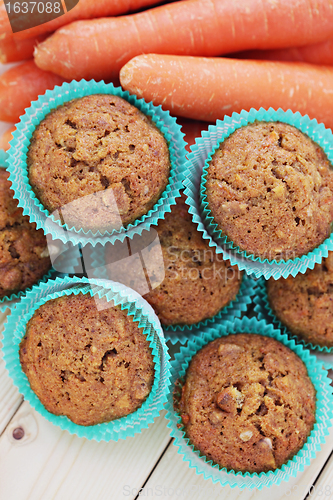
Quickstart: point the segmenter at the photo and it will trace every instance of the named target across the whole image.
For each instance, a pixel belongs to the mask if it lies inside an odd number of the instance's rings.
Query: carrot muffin
[[[269,260],[292,259],[308,253],[320,244],[330,235],[333,218],[333,170],[323,150],[307,136],[296,128],[284,123],[255,122],[237,130],[223,142],[213,156],[208,169],[207,182],[207,199],[212,215],[220,230],[243,251]]]
[[[212,249],[197,230],[188,211],[184,194],[177,200],[177,204],[171,207],[171,212],[167,213],[164,220],[160,220],[156,229],[159,237],[159,245],[152,245],[147,248],[149,255],[145,254],[145,261],[152,290],[143,297],[151,304],[163,325],[190,325],[214,316],[224,307],[236,297],[240,287],[242,276],[237,267],[233,267]],[[123,261],[117,266],[107,267],[110,279],[122,282],[129,277],[130,281],[127,285],[139,291],[140,280],[145,279],[140,272],[142,268],[140,257],[137,253],[129,259]],[[110,261],[115,250],[113,245],[106,248],[106,263]],[[160,257],[161,249],[164,263],[164,271],[160,268],[163,263]]]
[[[267,283],[267,291],[269,303],[276,317],[288,328],[290,332],[296,335],[301,339],[307,342],[322,346],[333,347],[333,252],[329,252],[328,257],[323,259],[322,264],[316,264],[313,270],[308,269],[305,274],[299,274],[294,278],[290,276],[286,279],[281,278],[278,280],[270,279]]]
[[[23,215],[23,210],[17,206],[17,202],[13,197],[13,192],[11,189],[11,184],[8,179],[8,174],[5,169],[0,168],[0,299],[23,290],[33,285],[47,273],[51,267],[46,238],[42,230],[36,230],[36,224],[30,223],[28,217]]]
[[[182,389],[180,400],[175,396],[175,408],[181,415],[184,428],[191,444],[210,460],[222,467],[243,472],[264,472],[279,468],[301,449],[310,433],[315,421],[315,390],[302,360],[292,351],[281,343],[271,338],[259,335],[245,333],[218,338],[203,347],[191,360]]]
[[[148,212],[157,201],[167,185],[170,169],[170,160],[167,142],[152,120],[122,98],[112,95],[91,95],[68,102],[49,113],[37,127],[33,135],[27,156],[30,184],[37,197],[45,208],[70,226],[76,229],[110,231],[127,225]]]
[[[137,410],[143,403],[151,391],[154,378],[154,362],[149,343],[142,331],[128,314],[119,307],[112,307],[97,311],[95,299],[89,295],[80,294],[61,297],[47,302],[38,309],[28,323],[25,336],[20,345],[20,359],[23,371],[26,373],[32,389],[48,411],[56,415],[65,415],[76,424],[87,426],[109,421],[125,416]]]

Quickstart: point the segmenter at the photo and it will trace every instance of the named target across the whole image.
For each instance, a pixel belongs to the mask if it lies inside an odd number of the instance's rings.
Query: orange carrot
[[[22,40],[18,39],[14,36],[0,41],[0,62],[5,63],[21,61],[27,59],[31,59],[33,56],[34,48],[41,42],[46,39],[46,35],[41,35],[35,37]]]
[[[267,50],[261,50],[245,51],[240,53],[232,54],[231,57],[237,57],[251,59],[253,59],[283,61],[292,61],[305,62],[322,65],[333,65],[333,38],[326,41],[302,47],[292,47],[283,49]]]
[[[333,36],[333,0],[307,0],[305,9],[304,2],[295,2],[288,0],[263,1],[259,0],[234,1],[228,0],[189,0],[165,5],[137,14],[111,19],[106,18],[75,22],[57,31],[35,49],[35,61],[40,68],[53,72],[67,78],[105,79],[114,77],[123,65],[136,55],[147,53],[152,53],[212,56],[240,50],[278,48],[319,42]]]
[[[185,119],[187,118],[179,118],[178,116],[177,121],[182,127],[182,131],[185,135],[184,139],[187,144],[185,149],[190,153],[190,147],[195,143],[195,139],[201,136],[201,132],[208,129],[209,124],[207,122]]]
[[[124,89],[158,105],[160,104],[172,114],[199,120],[212,121],[232,113],[259,107],[290,109],[307,115],[333,128],[333,68],[302,63],[243,60],[224,58],[200,58],[184,56],[173,56],[150,54],[138,56],[125,65],[120,72],[120,80]]]
[[[24,109],[30,106],[31,101],[36,100],[38,96],[44,93],[48,89],[53,89],[55,85],[61,85],[64,79],[52,73],[46,72],[38,68],[32,59],[14,67],[2,74],[0,78],[0,121],[17,122],[22,114],[24,114]]]
[[[12,133],[16,130],[16,126],[12,126],[4,132],[4,133],[0,138],[0,149],[2,149],[6,151],[8,150],[10,146],[9,143],[13,137]]]
[[[46,33],[51,32],[71,22],[81,19],[87,19],[96,18],[104,16],[115,16],[138,10],[144,7],[159,4],[161,0],[81,0],[73,9],[68,11],[63,15],[53,20],[38,26],[17,33],[17,37],[22,39],[34,37]],[[4,2],[0,2],[0,38],[6,38],[12,36],[12,32]],[[64,5],[65,2],[60,2]]]

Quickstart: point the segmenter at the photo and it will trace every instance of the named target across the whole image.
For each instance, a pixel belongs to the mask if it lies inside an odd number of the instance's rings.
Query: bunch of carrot
[[[11,69],[0,78],[0,120],[16,122],[30,102],[47,89],[66,80],[82,78],[120,82],[123,88],[167,109],[174,115],[209,122],[243,109],[266,107],[289,109],[306,114],[333,128],[333,11],[333,0],[278,0],[266,2],[259,0],[180,0],[154,7],[160,0],[80,0],[79,4],[60,18],[35,28],[12,35],[5,10],[0,10],[0,58],[7,62],[31,57],[34,49],[34,58]],[[185,122],[188,133],[195,131],[190,122]]]

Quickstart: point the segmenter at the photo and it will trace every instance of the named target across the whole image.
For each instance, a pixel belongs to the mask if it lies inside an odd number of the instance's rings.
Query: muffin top
[[[142,404],[150,393],[154,378],[154,363],[149,343],[136,322],[124,311],[107,303],[105,299],[98,299],[100,307],[108,307],[98,311],[94,297],[81,293],[50,300],[37,309],[27,325],[26,334],[20,345],[20,359],[23,371],[26,373],[32,389],[49,412],[58,415],[65,415],[76,424],[87,426],[109,421],[125,416],[137,410]]]
[[[68,102],[49,113],[41,123],[37,126],[32,138],[27,157],[30,183],[37,197],[46,209],[52,213],[59,210],[55,215],[71,227],[103,231],[117,229],[132,222],[148,212],[156,202],[167,185],[170,168],[170,160],[167,142],[162,134],[152,121],[135,107],[122,98],[112,95],[91,95]]]
[[[323,259],[322,264],[316,264],[313,270],[308,269],[305,274],[299,274],[294,278],[290,276],[286,279],[281,278],[278,280],[270,279],[267,283],[267,291],[269,303],[273,311],[279,320],[294,334],[298,336],[306,342],[310,342],[322,346],[333,347],[333,252],[329,252],[328,257]]]
[[[240,286],[242,275],[235,266],[233,267],[212,249],[197,230],[188,211],[188,207],[185,202],[185,197],[182,193],[182,197],[177,199],[177,203],[171,207],[171,212],[166,214],[164,220],[160,220],[156,229],[159,239],[145,248],[143,255],[152,291],[143,296],[153,307],[162,324],[167,325],[190,325],[212,317],[236,297]],[[140,286],[142,282],[146,283],[145,277],[142,273],[142,266],[139,254],[132,254],[131,258],[118,265],[107,267],[110,279],[122,282],[140,292]],[[115,250],[114,246],[109,245],[106,249],[106,263],[110,261]]]
[[[17,206],[17,202],[13,197],[13,192],[11,189],[11,184],[8,179],[9,175],[4,168],[0,168],[0,298],[22,291],[31,286],[35,283],[47,273],[51,266],[47,245],[47,241],[42,230],[36,230],[36,224],[30,223],[28,217],[23,215],[23,210]]]
[[[296,128],[284,123],[255,122],[237,130],[223,142],[213,156],[208,169],[207,182],[207,200],[215,221],[224,234],[242,250],[268,260],[292,259],[307,253],[323,242],[330,235],[333,218],[333,170],[323,150],[307,136]]]
[[[315,390],[302,361],[295,353],[278,341],[261,335],[242,333],[219,338],[204,346],[192,359],[188,368],[182,388],[180,401],[175,395],[175,408],[181,415],[184,428],[191,444],[210,460],[228,469],[244,472],[264,472],[278,468],[300,450],[310,433],[315,421]]]

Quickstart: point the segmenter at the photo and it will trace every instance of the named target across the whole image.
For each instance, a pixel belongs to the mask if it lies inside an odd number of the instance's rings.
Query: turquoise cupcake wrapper
[[[125,236],[132,238],[135,234],[141,234],[143,230],[157,224],[158,220],[164,217],[165,213],[170,211],[170,207],[175,203],[175,199],[180,196],[180,191],[185,173],[185,146],[184,135],[175,118],[171,117],[168,111],[164,111],[161,106],[157,107],[113,85],[100,82],[82,80],[78,82],[74,80],[70,83],[65,83],[60,86],[56,86],[52,91],[48,90],[28,107],[16,127],[13,138],[10,142],[9,157],[9,170],[15,196],[19,201],[19,206],[24,209],[24,214],[29,216],[30,220],[37,224],[37,228],[41,228],[55,239],[59,239],[63,242],[70,241],[74,244],[100,243],[104,244],[108,241],[124,240]],[[152,119],[155,124],[163,134],[169,145],[171,167],[168,185],[153,208],[147,213],[128,226],[108,233],[79,230],[57,221],[43,206],[36,197],[29,183],[27,167],[27,152],[33,132],[42,119],[52,110],[70,100],[92,94],[112,94],[122,97]]]
[[[11,294],[10,296],[6,296],[0,299],[0,312],[4,312],[7,308],[11,310],[16,304],[18,299],[24,295],[33,288],[29,287],[28,289],[15,293]],[[7,169],[8,165],[7,162],[8,158],[8,154],[4,150],[0,150],[0,168]],[[55,277],[55,270],[51,268],[48,273],[44,275],[42,279],[37,282],[37,285],[42,282],[44,282],[53,277]]]
[[[274,484],[278,485],[283,481],[287,481],[298,472],[303,470],[320,449],[320,445],[325,442],[325,438],[329,433],[328,428],[332,426],[333,404],[332,390],[327,372],[322,365],[309,351],[288,338],[286,334],[282,334],[279,330],[270,325],[263,320],[259,321],[255,318],[245,317],[241,319],[237,318],[232,322],[226,321],[212,327],[206,327],[202,332],[202,336],[194,341],[190,340],[186,346],[182,346],[180,352],[175,355],[175,359],[171,363],[171,388],[166,407],[168,412],[166,417],[169,421],[168,426],[171,430],[171,436],[175,438],[174,443],[184,461],[189,463],[189,467],[194,469],[198,475],[202,474],[205,479],[210,479],[215,483],[219,483],[223,486],[228,485],[232,488],[237,487],[242,490],[246,488],[251,489],[256,488],[260,490],[265,486],[269,487]],[[197,352],[207,343],[219,337],[241,332],[254,333],[268,336],[276,339],[294,351],[303,361],[307,367],[308,373],[317,392],[316,413],[316,422],[306,442],[300,451],[290,460],[280,468],[266,473],[242,473],[220,467],[209,460],[191,445],[186,437],[182,422],[181,417],[173,408],[173,391],[177,379],[183,379],[192,356]]]
[[[12,310],[12,308],[14,308],[17,302],[16,301],[12,301],[10,302],[6,302],[0,305],[0,313],[3,313],[8,309],[10,313]]]
[[[313,269],[315,264],[321,262],[323,257],[327,257],[328,251],[333,249],[333,233],[328,237],[322,244],[307,254],[293,260],[270,261],[256,257],[241,250],[218,229],[209,209],[205,190],[207,170],[212,156],[221,143],[225,139],[237,129],[255,121],[281,121],[294,126],[299,129],[322,147],[331,163],[333,164],[333,138],[331,130],[325,128],[323,124],[319,124],[315,119],[311,120],[307,115],[303,116],[298,112],[294,113],[290,110],[285,112],[281,109],[275,110],[273,108],[256,110],[252,108],[249,112],[243,110],[240,114],[234,112],[231,117],[226,116],[223,121],[217,119],[216,126],[209,126],[208,132],[203,131],[201,137],[196,140],[196,144],[192,146],[186,166],[189,174],[183,183],[186,187],[185,192],[193,220],[197,225],[199,231],[203,233],[203,238],[208,240],[210,246],[214,247],[218,253],[222,253],[225,260],[230,259],[232,265],[236,265],[248,274],[258,278],[263,276],[267,279],[294,276],[299,273],[304,273],[308,268]]]
[[[191,338],[195,338],[201,328],[217,320],[230,315],[233,317],[240,317],[243,312],[246,311],[248,306],[252,302],[252,297],[255,293],[256,284],[254,280],[244,274],[238,294],[233,301],[228,304],[220,311],[216,315],[212,317],[192,325],[178,325],[162,326],[166,340],[174,344],[178,342],[185,344]],[[104,254],[104,247],[99,246],[92,248],[89,256],[90,264],[90,268],[87,274],[93,278],[102,279],[108,279]]]
[[[78,436],[99,441],[116,441],[134,435],[144,429],[157,417],[165,402],[169,389],[170,369],[169,356],[160,324],[150,307],[136,293],[122,285],[110,281],[100,280],[92,280],[66,277],[62,279],[56,278],[33,288],[21,301],[12,312],[5,326],[3,342],[3,351],[6,367],[14,383],[25,398],[36,410],[49,421],[67,431]],[[19,345],[25,333],[25,328],[28,321],[39,306],[49,300],[64,295],[77,294],[81,292],[88,293],[92,296],[104,297],[128,312],[143,330],[152,350],[155,372],[153,387],[147,399],[137,411],[129,415],[110,422],[89,426],[81,426],[74,423],[64,416],[57,416],[47,411],[30,387],[28,380],[21,368],[19,357]]]
[[[7,168],[8,153],[2,149],[0,149],[0,167]]]
[[[59,252],[55,258],[53,263],[53,267],[56,271],[58,277],[63,277],[70,274],[84,273],[82,262],[81,250],[79,246],[74,246],[70,242],[64,245],[61,243],[60,245]],[[50,244],[55,243],[48,241],[49,251],[50,249]]]
[[[259,319],[265,319],[273,323],[274,326],[279,329],[289,337],[287,338],[294,340],[297,344],[301,344],[307,348],[324,353],[333,353],[333,347],[330,348],[325,346],[321,346],[308,342],[289,331],[287,327],[277,318],[272,309],[269,302],[267,292],[266,281],[263,279],[259,279],[258,285],[255,298],[254,297],[255,306],[254,310],[257,315]],[[330,368],[333,368],[333,364],[331,364]]]
[[[7,308],[11,310],[12,308],[16,306],[18,299],[23,296],[33,288],[29,287],[21,292],[13,293],[4,297],[0,301],[0,312],[4,312]],[[8,162],[8,154],[2,149],[0,149],[0,168],[4,168],[7,169],[8,165],[7,160]],[[55,278],[56,274],[55,270],[51,268],[48,273],[43,276],[36,284],[37,285],[46,281],[51,278]]]

